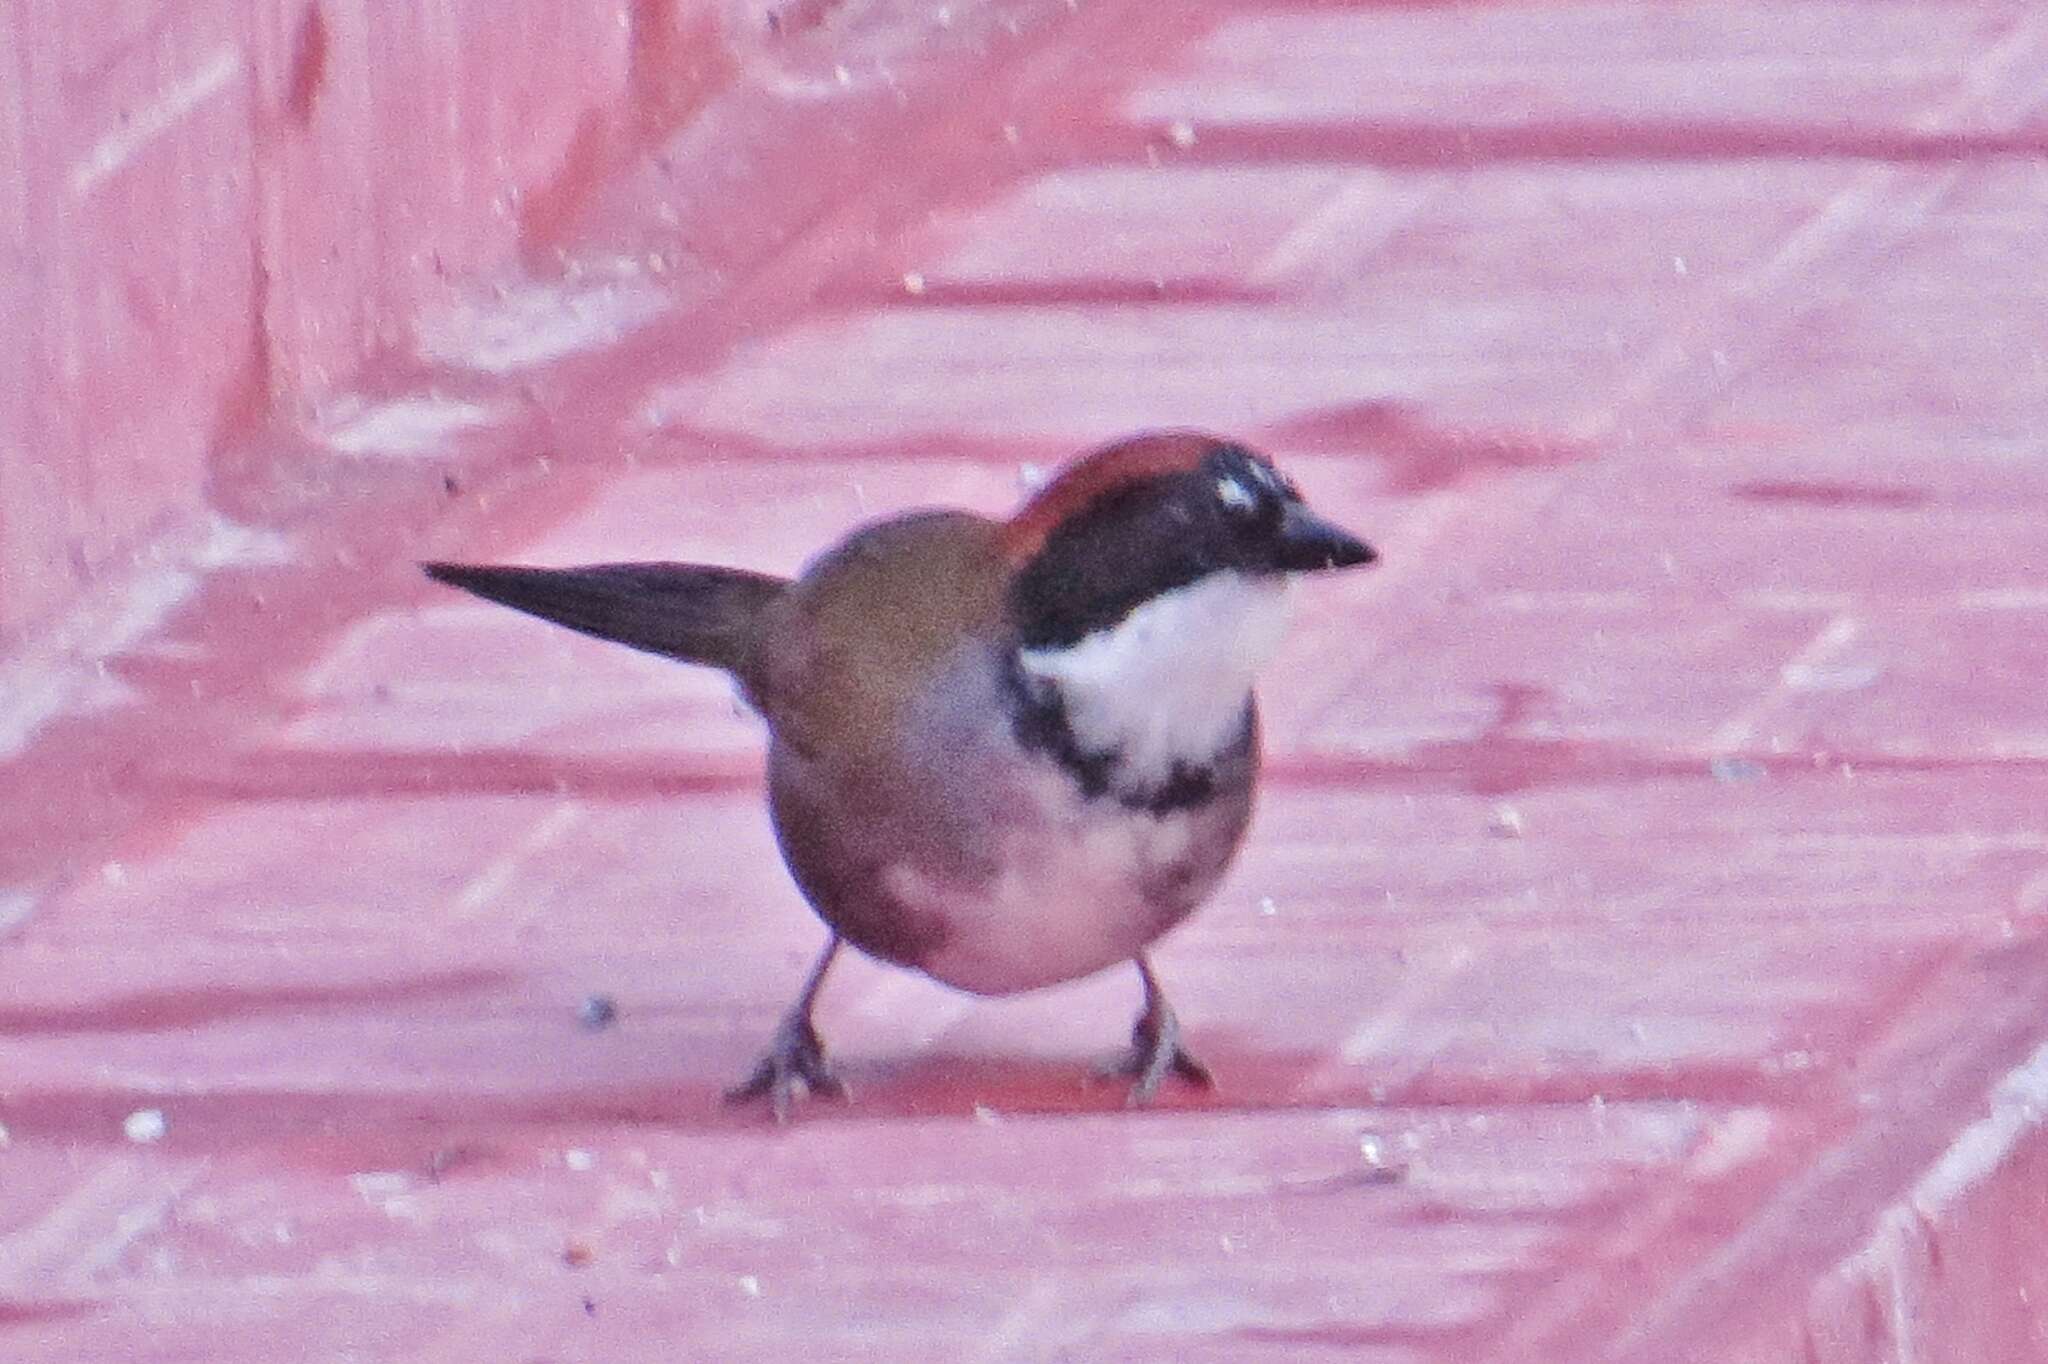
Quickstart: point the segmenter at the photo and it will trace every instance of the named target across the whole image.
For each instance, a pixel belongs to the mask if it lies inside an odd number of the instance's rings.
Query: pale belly
[[[1001,831],[994,874],[967,884],[937,877],[906,861],[885,869],[882,888],[904,906],[929,917],[940,929],[938,944],[916,964],[939,981],[976,993],[1003,995],[1076,979],[1133,957],[1177,923],[1212,889],[1228,857],[1228,848],[1199,850],[1196,840],[1216,833],[1214,822],[1193,811],[1157,816],[1104,802],[1087,805],[1056,794],[1051,808]]]
[[[1053,758],[1019,748],[992,652],[969,650],[898,718],[903,736],[895,763],[811,758],[780,742],[770,752],[770,789],[779,840],[794,876],[823,919],[853,946],[972,993],[1010,994],[1077,979],[1132,958],[1187,917],[1215,889],[1244,835],[1257,760],[1252,728],[1219,761],[1213,799],[1160,813],[1132,807],[1105,793],[1089,798],[1074,775]]]

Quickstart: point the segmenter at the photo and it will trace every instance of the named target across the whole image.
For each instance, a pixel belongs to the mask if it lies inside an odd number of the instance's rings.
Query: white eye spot
[[[1220,501],[1226,506],[1235,510],[1249,510],[1257,506],[1257,498],[1244,484],[1234,477],[1228,477],[1217,480],[1216,490]]]

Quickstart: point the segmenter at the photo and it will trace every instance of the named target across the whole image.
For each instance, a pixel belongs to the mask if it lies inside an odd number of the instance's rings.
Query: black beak
[[[1338,526],[1317,516],[1300,502],[1288,502],[1285,507],[1273,543],[1276,567],[1285,572],[1309,572],[1368,564],[1374,562],[1378,555],[1369,545]]]

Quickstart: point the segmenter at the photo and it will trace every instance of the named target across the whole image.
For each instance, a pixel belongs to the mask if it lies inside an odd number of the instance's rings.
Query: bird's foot
[[[740,1103],[767,1096],[777,1123],[787,1123],[792,1104],[799,1095],[845,1099],[848,1094],[846,1086],[833,1073],[826,1060],[822,1042],[808,1015],[790,1014],[781,1020],[769,1045],[746,1080],[724,1092],[727,1103]]]
[[[1133,1080],[1127,1099],[1128,1107],[1148,1106],[1168,1072],[1201,1089],[1213,1088],[1214,1080],[1208,1068],[1181,1045],[1178,1019],[1162,997],[1151,1002],[1133,1026],[1131,1045],[1124,1053],[1096,1068],[1097,1080],[1126,1077]]]

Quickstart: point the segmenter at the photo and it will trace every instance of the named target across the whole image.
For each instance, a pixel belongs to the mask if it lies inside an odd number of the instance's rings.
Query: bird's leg
[[[1133,1107],[1148,1105],[1169,1071],[1199,1088],[1213,1088],[1213,1078],[1207,1067],[1181,1046],[1178,1021],[1161,990],[1146,958],[1140,956],[1133,958],[1144,985],[1144,1007],[1132,1029],[1132,1041],[1129,1050],[1100,1070],[1102,1076],[1127,1076],[1134,1079],[1127,1101]]]
[[[724,1092],[727,1102],[741,1102],[768,1096],[777,1123],[786,1123],[794,1095],[800,1085],[807,1095],[845,1098],[848,1090],[832,1073],[810,1014],[825,977],[842,943],[835,931],[814,964],[797,999],[779,1021],[770,1044],[746,1080]]]

